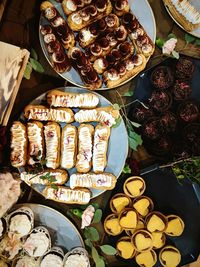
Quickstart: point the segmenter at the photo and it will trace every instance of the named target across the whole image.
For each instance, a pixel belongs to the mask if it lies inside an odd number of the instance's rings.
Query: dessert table
[[[59,87],[66,86],[72,86],[70,83],[64,80],[52,69],[44,56],[39,42],[38,31],[38,24],[40,13],[39,8],[41,1],[35,0],[24,1],[22,0],[14,0],[12,1],[1,1],[2,3],[0,10],[4,11],[1,19],[0,30],[0,41],[6,42],[15,45],[28,49],[33,48],[36,50],[40,62],[44,68],[45,72],[41,74],[34,72],[32,72],[30,80],[23,79],[20,86],[10,118],[10,123],[14,120],[18,118],[24,107],[37,97],[48,90]],[[196,46],[190,43],[186,45],[185,38],[185,33],[171,18],[168,14],[163,4],[163,0],[148,0],[151,6],[155,16],[157,32],[157,37],[161,38],[165,38],[171,33],[175,34],[178,39],[177,47],[177,51],[185,55],[191,56],[196,58],[200,58],[200,46]],[[47,200],[27,186],[24,186],[24,194],[19,202],[27,202],[44,204],[62,212],[63,214],[68,216],[68,211],[69,207],[66,205]],[[124,85],[116,89],[100,91],[101,94],[113,103],[121,104],[121,100],[119,96],[130,90],[134,90],[136,78],[134,79]],[[148,154],[144,147],[140,146],[137,152],[131,152],[131,156],[139,163],[141,169],[154,163],[154,159]],[[162,61],[163,57],[160,50],[157,46],[154,54],[150,59],[148,63],[147,68],[151,67]],[[91,201],[98,203],[102,209],[104,209],[112,192],[108,191]],[[108,257],[109,266],[121,266],[116,262],[114,261],[113,257]],[[80,223],[75,215],[72,219],[80,230]],[[125,104],[131,101],[131,98],[125,98]],[[103,231],[103,226],[100,224],[100,231]],[[102,243],[105,236],[102,234]],[[195,266],[199,266],[200,262]],[[188,266],[193,266],[192,264]]]

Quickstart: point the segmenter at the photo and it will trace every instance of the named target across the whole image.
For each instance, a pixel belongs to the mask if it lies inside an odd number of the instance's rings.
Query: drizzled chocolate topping
[[[131,51],[131,46],[129,42],[127,41],[119,45],[119,51],[120,51],[122,55],[126,55],[130,53]]]
[[[52,33],[52,28],[48,25],[43,25],[45,26],[40,26],[40,31],[42,35],[44,35]]]
[[[56,16],[57,18],[58,14],[58,13],[55,7],[49,7],[45,9],[44,12],[44,16],[49,20],[55,19]]]
[[[98,41],[99,45],[103,48],[107,48],[109,45],[109,40],[105,37],[102,38]]]
[[[75,60],[81,57],[81,50],[77,49],[74,49],[72,52],[72,58]]]
[[[137,39],[137,44],[140,46],[142,46],[149,43],[149,38],[145,35],[139,35]]]
[[[100,44],[96,43],[95,43],[91,45],[90,48],[90,52],[95,55],[96,54],[100,54],[102,50]]]
[[[89,29],[91,33],[92,34],[96,36],[97,34],[97,30],[96,25],[93,24],[89,26]]]
[[[104,9],[106,7],[107,1],[108,0],[97,0],[95,4],[98,9]]]
[[[131,13],[127,13],[123,15],[122,20],[124,24],[129,24],[133,19],[134,21],[134,15]]]
[[[61,49],[61,44],[58,42],[53,42],[55,41],[51,42],[47,45],[47,49],[49,53],[57,52],[61,50],[62,48]]]
[[[93,5],[91,5],[85,8],[85,12],[91,15],[91,16],[95,16],[97,14],[97,10],[95,6]]]
[[[105,19],[106,23],[107,23],[108,27],[112,27],[115,26],[116,22],[116,16],[113,14],[108,15]]]
[[[115,3],[115,8],[119,10],[123,10],[128,4],[128,1],[126,0],[116,0]]]
[[[121,54],[119,50],[117,49],[113,49],[111,53],[111,54],[114,58],[115,60],[119,60],[121,58]]]
[[[124,26],[121,25],[115,32],[117,39],[123,39],[125,37],[126,33],[126,28],[125,30]]]
[[[97,29],[101,30],[102,32],[105,28],[106,29],[107,26],[106,23],[105,19],[99,19],[101,20],[97,21],[96,25]]]
[[[47,45],[48,44],[52,42],[55,42],[56,40],[56,39],[55,35],[51,33],[52,34],[48,34],[44,35],[44,41]]]
[[[64,54],[60,51],[56,52],[54,52],[52,56],[52,57],[55,63],[56,62],[63,62],[65,59],[65,54]]]

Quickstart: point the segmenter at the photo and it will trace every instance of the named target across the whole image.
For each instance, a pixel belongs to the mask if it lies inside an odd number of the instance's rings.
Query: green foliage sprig
[[[36,52],[32,47],[31,50],[31,54],[28,62],[25,69],[24,74],[24,78],[29,80],[31,76],[31,74],[33,70],[37,72],[42,73],[44,72],[44,68],[43,67],[38,60],[38,56]]]

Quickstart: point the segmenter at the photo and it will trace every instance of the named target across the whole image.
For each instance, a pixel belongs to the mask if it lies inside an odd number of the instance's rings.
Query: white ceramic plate
[[[75,226],[69,219],[59,212],[55,210],[52,208],[42,205],[38,204],[26,203],[25,204],[21,204],[15,205],[14,210],[23,206],[27,206],[27,207],[31,208],[34,214],[35,222],[35,226],[40,226],[38,225],[46,226],[48,229],[50,233],[52,240],[53,245],[61,247],[66,250],[69,251],[74,248],[77,247],[84,247],[84,243],[82,238],[79,232]]]
[[[143,27],[153,42],[155,43],[156,35],[156,25],[154,15],[150,6],[147,0],[129,0],[130,5],[131,9],[136,16]],[[87,88],[82,81],[79,75],[76,71],[76,70],[72,68],[69,72],[65,72],[61,74],[59,73],[58,73],[61,77],[75,85],[80,87]],[[40,44],[42,48],[44,54],[46,58],[50,64],[51,66],[50,59],[50,58],[46,49],[45,46],[42,35],[41,34],[39,30],[39,34]],[[61,4],[53,0],[50,0],[55,6],[63,17],[66,19],[66,15],[64,13],[62,9]],[[48,22],[42,15],[40,18],[39,25],[43,25],[48,24]],[[127,82],[137,75],[135,75],[119,85],[120,86]],[[103,85],[102,88],[97,89],[97,90],[101,90],[110,89]]]
[[[200,38],[200,27],[199,27],[194,30],[190,32],[186,31],[186,29],[184,29],[184,27],[174,18],[166,4],[163,2],[166,9],[168,13],[171,17],[176,23],[178,25],[184,30],[190,34],[198,38]],[[196,7],[199,12],[200,12],[200,1],[198,0],[192,0],[190,1],[193,6]]]
[[[108,147],[107,158],[107,166],[105,170],[105,172],[109,172],[113,174],[118,178],[120,175],[123,169],[128,152],[128,137],[126,128],[123,120],[121,120],[121,122],[118,127],[114,128],[111,128],[111,133]],[[90,92],[86,89],[74,87],[62,87],[56,89],[60,90],[64,91],[81,93]],[[98,96],[100,101],[98,107],[104,106],[108,106],[112,105],[112,103],[98,93],[92,92],[93,93]],[[45,101],[46,99],[46,93],[40,96],[30,103],[31,104],[40,104],[40,103]],[[92,194],[92,198],[96,197],[105,192],[105,190],[101,190],[91,189]],[[43,185],[32,185],[33,188],[37,191],[41,193],[44,190],[45,186]],[[69,175],[76,173],[76,168],[71,168],[73,169],[68,170]],[[76,122],[71,124],[77,126],[80,124]],[[63,123],[60,123],[61,127],[63,127],[67,124]],[[65,185],[69,186],[69,180]],[[25,120],[22,114],[21,119]],[[75,112],[79,109],[73,109]],[[91,124],[96,125],[96,122]]]

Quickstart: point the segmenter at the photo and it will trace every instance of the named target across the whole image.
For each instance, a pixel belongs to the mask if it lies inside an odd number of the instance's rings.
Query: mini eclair
[[[78,0],[80,1],[72,0],[64,0],[62,1],[62,5],[63,11],[64,11],[66,15],[68,15],[88,5],[92,3],[92,0]]]

